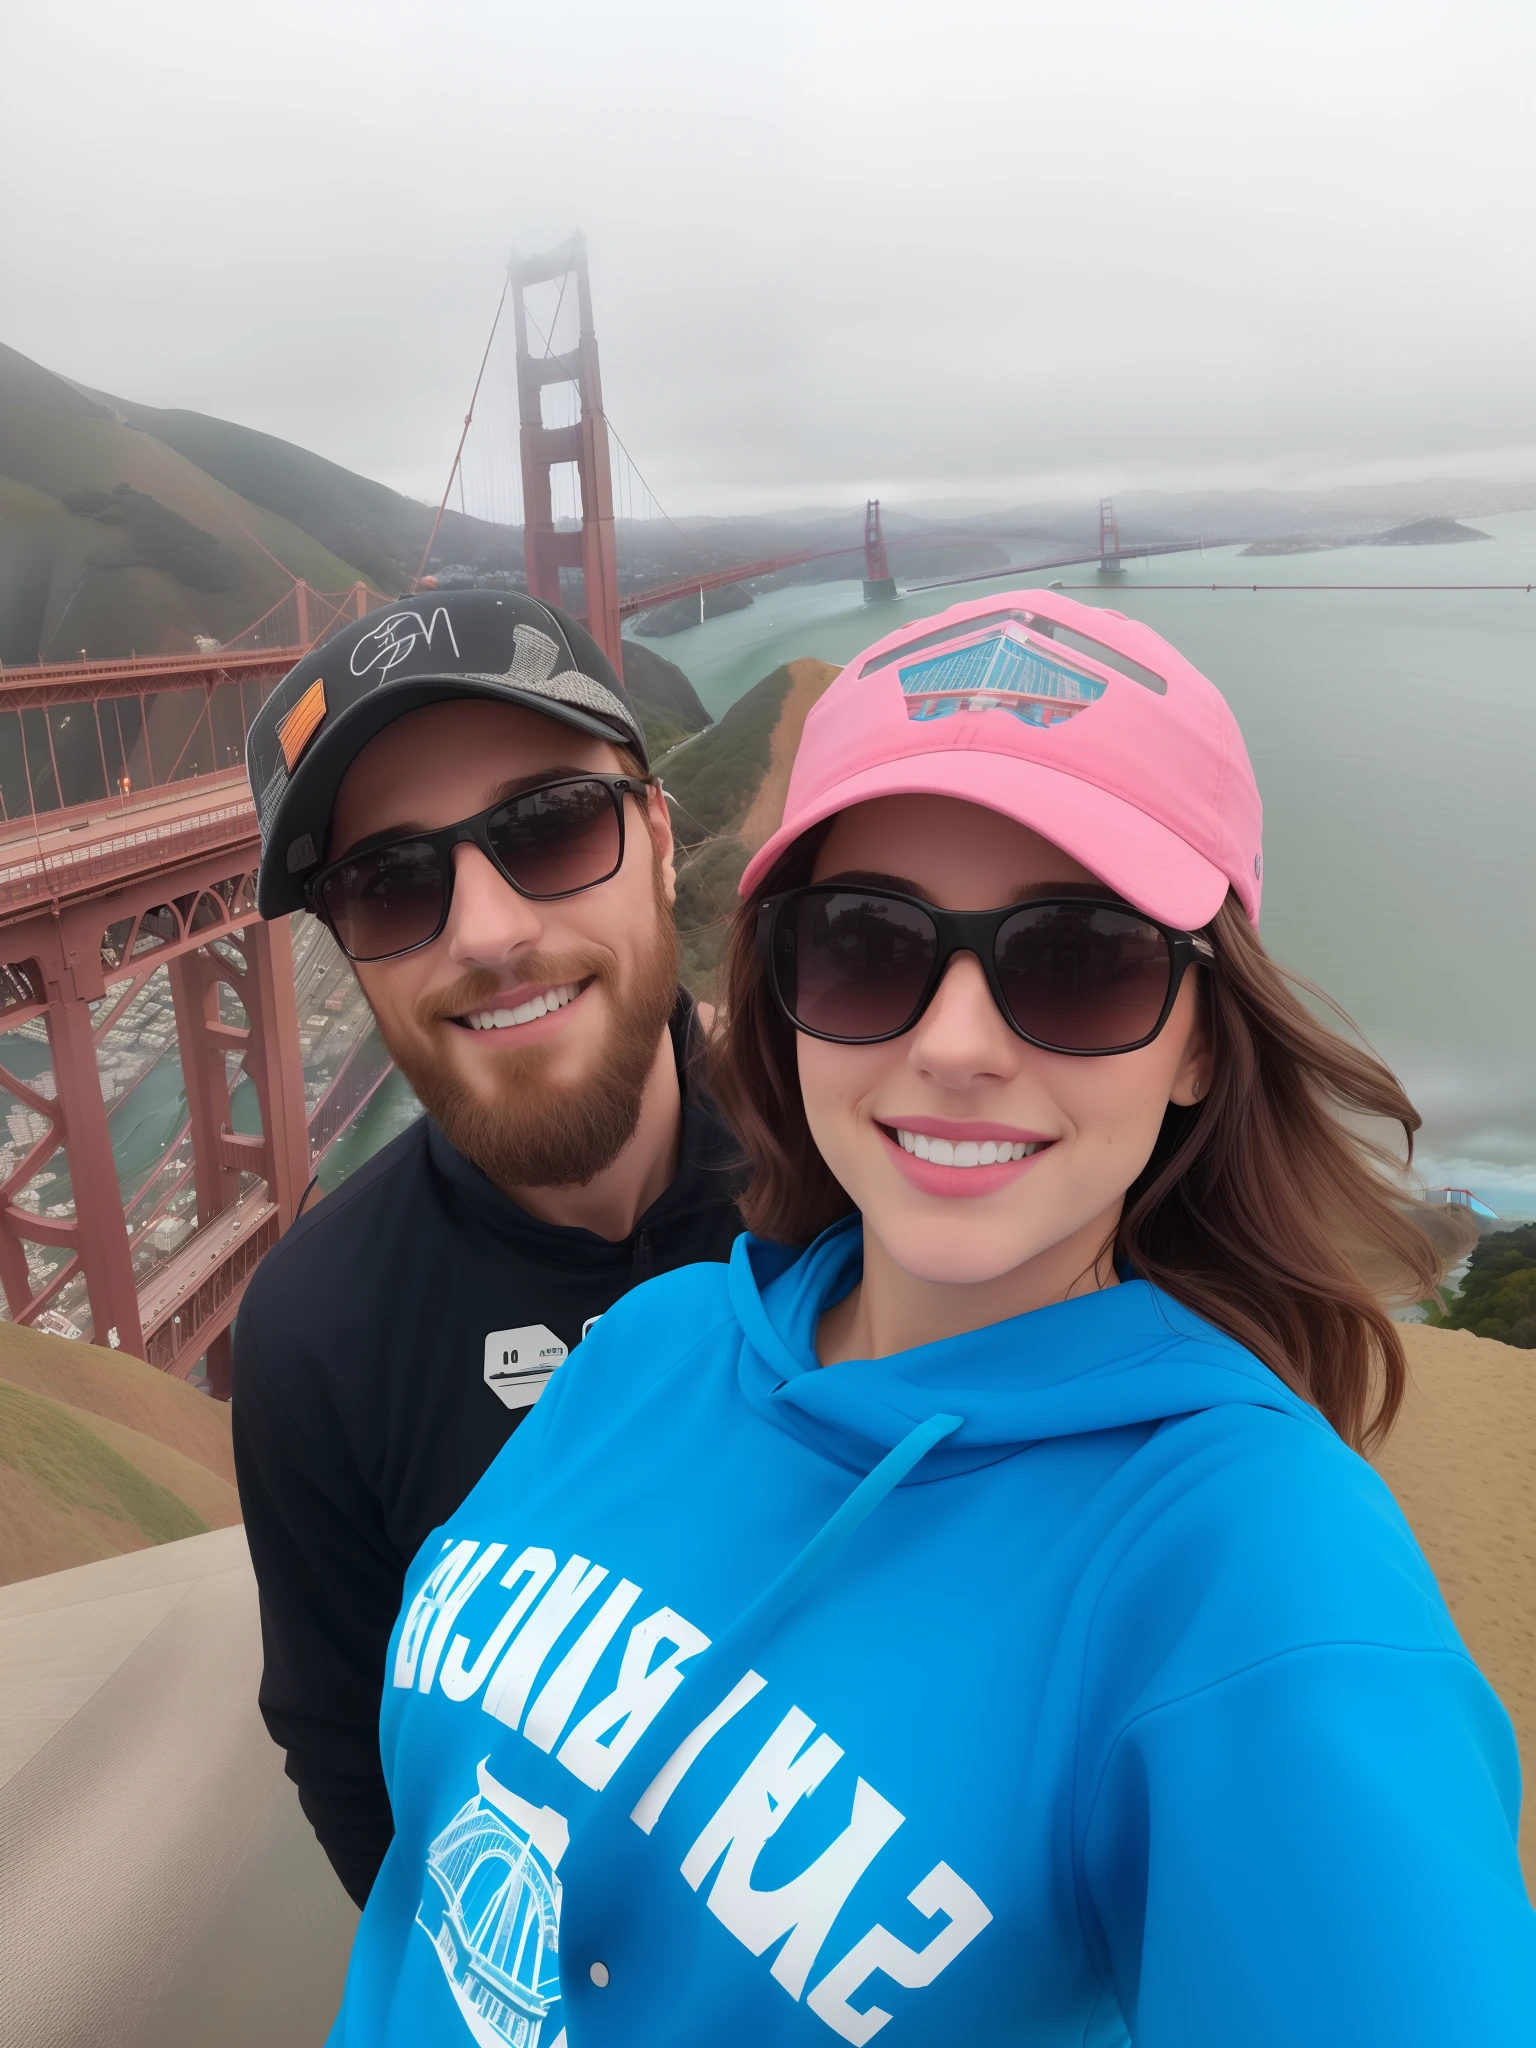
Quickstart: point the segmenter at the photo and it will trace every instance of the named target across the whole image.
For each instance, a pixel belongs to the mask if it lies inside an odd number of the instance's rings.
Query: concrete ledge
[[[255,1589],[242,1531],[234,1527],[0,1589],[0,2048],[301,2048],[322,2042],[336,2008],[356,1914],[314,1841],[255,1707],[261,1653]]]

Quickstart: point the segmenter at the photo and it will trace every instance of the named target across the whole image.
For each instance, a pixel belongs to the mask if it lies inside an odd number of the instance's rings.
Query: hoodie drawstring
[[[728,1632],[724,1642],[748,1629],[757,1634],[772,1626],[854,1532],[934,1446],[962,1426],[963,1417],[937,1413],[911,1430],[862,1480],[796,1556]]]
[[[737,1644],[768,1631],[846,1541],[934,1446],[962,1426],[963,1417],[938,1413],[912,1429],[863,1479],[750,1607],[702,1653],[694,1667],[689,1685],[680,1687],[616,1773],[614,1784],[646,1784],[642,1772],[655,1772],[656,1758],[667,1753],[663,1745],[675,1742],[689,1715],[695,1718],[694,1734],[675,1749],[633,1813],[647,1833],[699,1748],[764,1682],[751,1671],[711,1714],[698,1721],[700,1700],[711,1691],[707,1680],[701,1696],[700,1677],[734,1659]]]

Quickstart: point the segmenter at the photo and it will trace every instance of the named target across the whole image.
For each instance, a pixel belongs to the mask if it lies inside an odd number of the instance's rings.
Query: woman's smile
[[[890,1119],[875,1118],[876,1127],[893,1152],[895,1165],[912,1186],[923,1192],[944,1197],[979,1197],[996,1191],[1018,1178],[1056,1141],[1043,1134],[989,1121],[946,1119],[902,1114]]]

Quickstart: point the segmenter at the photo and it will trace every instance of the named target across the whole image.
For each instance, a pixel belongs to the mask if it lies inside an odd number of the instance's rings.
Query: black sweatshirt
[[[259,1704],[307,1815],[345,1888],[363,1904],[394,1832],[377,1742],[385,1657],[409,1560],[475,1485],[527,1411],[550,1338],[573,1349],[591,1320],[646,1276],[701,1260],[725,1260],[739,1228],[733,1146],[710,1106],[688,1082],[685,1050],[695,1033],[691,1003],[681,998],[670,1027],[684,1085],[682,1148],[676,1178],[623,1242],[536,1220],[502,1193],[423,1116],[296,1224],[262,1262],[245,1295],[234,1332],[234,1450],[245,1525],[259,1586],[265,1662]]]

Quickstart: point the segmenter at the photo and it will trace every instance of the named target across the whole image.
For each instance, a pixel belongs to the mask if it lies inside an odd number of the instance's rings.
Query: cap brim
[[[1227,875],[1167,828],[1131,804],[1071,774],[1036,763],[964,751],[924,754],[878,764],[830,787],[778,829],[749,862],[738,889],[743,899],[756,891],[783,851],[813,826],[846,809],[881,797],[924,794],[948,796],[998,812],[1049,840],[1139,910],[1158,921],[1184,930],[1196,930],[1214,918],[1229,890]]]
[[[480,698],[522,706],[617,746],[627,746],[644,757],[644,741],[578,706],[493,679],[453,674],[415,678],[392,685],[357,703],[326,726],[303,757],[285,789],[269,831],[258,883],[258,912],[265,919],[305,908],[304,875],[288,875],[273,855],[303,831],[311,832],[323,860],[328,857],[327,836],[335,797],[348,768],[371,739],[402,716],[433,703],[462,698]]]

